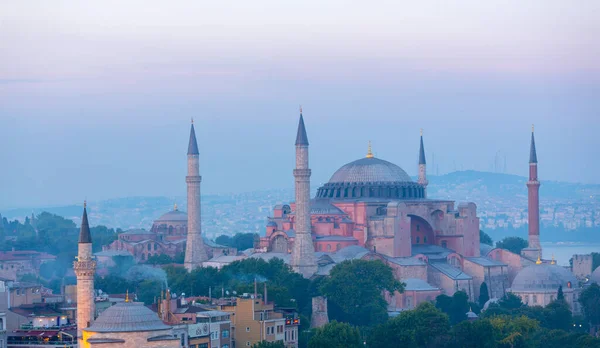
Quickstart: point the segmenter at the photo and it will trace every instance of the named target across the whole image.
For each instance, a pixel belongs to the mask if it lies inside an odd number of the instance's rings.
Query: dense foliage
[[[363,346],[363,342],[361,342],[361,337],[358,329],[346,323],[333,321],[318,329],[309,341],[308,348],[358,348]]]
[[[579,347],[600,347],[600,340],[587,334],[587,329],[575,325],[567,304],[563,301],[556,301],[550,304],[546,308],[538,307],[519,306],[513,297],[509,296],[481,314],[480,318],[474,321],[463,320],[451,326],[451,318],[430,304],[424,302],[414,310],[401,312],[400,315],[375,328],[368,339],[368,346],[379,348],[400,346],[418,347],[477,348],[558,347],[574,348]],[[445,302],[454,297],[438,298]]]
[[[493,243],[493,239],[486,233],[482,230],[480,230],[479,233],[480,239],[480,243],[486,244],[491,246],[495,245]]]
[[[329,299],[330,318],[360,326],[367,326],[374,325],[384,322],[387,318],[387,303],[383,296],[383,290],[392,293],[396,291],[403,291],[404,285],[395,279],[391,268],[380,261],[348,260],[334,266],[330,273],[322,282],[319,288],[322,294]]]
[[[585,318],[590,326],[600,329],[600,287],[597,283],[593,283],[583,291],[581,293],[579,297],[579,302],[581,303]]]
[[[480,308],[483,308],[485,304],[489,299],[489,291],[486,282],[482,282],[481,286],[480,287],[480,293],[478,301]]]
[[[528,241],[522,238],[518,237],[506,237],[496,243],[496,247],[499,248],[505,249],[512,252],[516,254],[520,254],[522,249],[527,248],[528,246]]]
[[[255,240],[258,236],[257,234],[249,233],[238,233],[231,237],[226,235],[222,235],[216,238],[215,243],[226,246],[235,248],[240,251],[247,250],[245,249],[253,248]]]
[[[272,342],[262,341],[253,345],[252,344],[252,348],[285,348],[284,342],[280,340],[278,341]]]

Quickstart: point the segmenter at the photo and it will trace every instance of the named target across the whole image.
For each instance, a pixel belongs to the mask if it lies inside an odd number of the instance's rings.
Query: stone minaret
[[[419,161],[419,172],[418,183],[422,185],[424,185],[423,186],[425,190],[425,196],[424,196],[426,199],[426,188],[428,184],[428,181],[426,175],[426,159],[424,150],[423,135],[423,131],[421,128],[420,140]]]
[[[294,271],[301,274],[306,278],[310,278],[317,270],[314,252],[314,246],[311,231],[310,206],[310,181],[311,171],[309,168],[308,147],[309,145],[305,128],[301,109],[296,141],[296,168],[293,172],[295,179],[295,227],[296,231],[294,243],[291,255],[291,265]]]
[[[94,297],[94,276],[97,262],[92,259],[92,243],[85,202],[79,238],[77,261],[74,262],[74,269],[77,279],[77,334],[80,339],[82,336],[82,329],[89,327],[94,319],[95,308]]]
[[[541,249],[539,237],[539,191],[540,183],[538,179],[538,175],[537,158],[533,125],[532,128],[530,149],[529,170],[529,179],[527,183],[528,191],[528,241],[529,245],[527,249],[524,249],[524,254],[532,258],[537,257],[541,255]]]
[[[203,262],[208,259],[201,234],[201,177],[199,173],[199,155],[193,122],[192,120],[187,157],[188,169],[186,178],[187,188],[187,203],[188,225],[187,240],[184,265],[187,270],[190,271],[197,267],[201,267]]]

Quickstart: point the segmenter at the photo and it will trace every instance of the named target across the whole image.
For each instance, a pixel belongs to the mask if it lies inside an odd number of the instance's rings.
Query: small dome
[[[103,311],[100,315],[92,324],[89,328],[83,330],[93,332],[137,332],[163,330],[171,329],[171,327],[164,324],[156,314],[139,302],[122,302],[112,306]]]
[[[536,264],[524,268],[517,274],[512,284],[511,291],[557,291],[560,285],[565,290],[569,288],[568,284],[570,283],[572,287],[578,286],[578,282],[573,274],[565,268],[557,265],[547,264]]]
[[[599,285],[600,285],[600,266],[593,271],[590,278],[590,282],[593,283],[595,282],[596,283]]]
[[[402,169],[397,165],[381,159],[372,157],[370,158],[363,158],[349,163],[343,166],[335,172],[329,181],[329,183],[373,183],[377,182],[386,183],[412,182],[410,176]]]
[[[164,214],[156,220],[154,221],[157,222],[170,222],[177,221],[186,222],[187,220],[187,213],[182,211],[177,210],[173,210],[169,212]]]

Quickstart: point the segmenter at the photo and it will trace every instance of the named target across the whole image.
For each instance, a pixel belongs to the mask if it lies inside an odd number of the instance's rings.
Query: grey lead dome
[[[157,314],[152,311],[141,303],[137,302],[123,302],[112,306],[103,311],[100,315],[92,324],[89,328],[84,329],[85,331],[102,333],[103,332],[139,332],[148,331],[167,330],[172,327],[166,325],[158,318]]]
[[[570,281],[572,287],[579,285],[573,274],[563,267],[557,265],[547,264],[536,264],[524,268],[517,274],[512,284],[511,291],[533,291],[546,290],[557,291],[560,285],[564,289],[568,289],[568,284]]]
[[[335,172],[329,181],[329,183],[373,183],[377,182],[386,183],[413,182],[410,177],[402,168],[390,162],[372,157],[374,158],[363,158],[349,163],[343,166]]]

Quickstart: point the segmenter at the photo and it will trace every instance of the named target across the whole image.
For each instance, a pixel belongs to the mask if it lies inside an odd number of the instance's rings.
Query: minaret
[[[539,237],[539,190],[540,184],[538,177],[537,157],[535,144],[534,131],[534,127],[532,126],[531,142],[530,147],[529,172],[529,179],[527,183],[528,191],[528,248],[524,249],[527,256],[537,256],[541,254],[541,249]]]
[[[73,266],[77,279],[77,335],[81,340],[82,334],[82,329],[89,327],[94,319],[95,308],[94,299],[94,276],[97,262],[92,259],[92,243],[86,208],[86,204],[84,201],[84,207],[78,245],[78,252],[77,261],[75,261]]]
[[[310,180],[311,172],[309,165],[308,141],[302,114],[302,110],[300,107],[300,116],[295,147],[296,145],[296,168],[293,172],[295,179],[295,227],[296,231],[294,243],[291,255],[291,265],[294,271],[301,274],[306,278],[310,278],[317,271],[317,267],[314,254],[314,246],[311,231],[310,208]]]
[[[187,240],[184,265],[187,270],[190,271],[197,267],[201,267],[203,262],[208,259],[201,234],[201,177],[199,173],[199,155],[194,126],[192,118],[187,157],[188,170],[186,178],[187,188],[187,203],[188,225]]]
[[[424,150],[423,135],[423,129],[421,129],[420,134],[420,139],[419,162],[419,172],[418,183],[422,185],[423,185],[425,194],[423,198],[426,198],[426,188],[428,184],[428,181],[426,175],[426,159]]]

